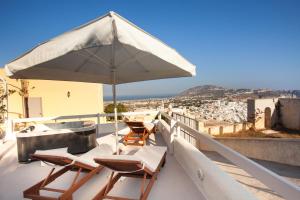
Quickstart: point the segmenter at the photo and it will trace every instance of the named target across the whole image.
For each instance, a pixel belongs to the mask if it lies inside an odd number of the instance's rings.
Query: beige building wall
[[[102,84],[89,83],[75,82],[57,81],[37,80],[29,80],[29,98],[34,97],[40,97],[42,106],[42,117],[86,114],[103,113],[103,88]],[[25,112],[23,98],[17,92],[10,96],[9,97],[9,104],[8,106],[9,116],[13,118],[20,118],[24,117]],[[15,86],[21,89],[21,81],[19,80],[11,79],[6,76],[2,68],[0,71],[0,76],[4,78],[10,84],[9,89],[15,89],[11,86]]]
[[[40,97],[42,102],[42,110],[43,116],[51,116],[74,115],[84,114],[103,113],[103,92],[101,84],[87,83],[74,82],[58,81],[34,80],[30,80],[29,85],[29,97]]]
[[[24,117],[23,103],[23,99],[21,95],[19,95],[19,92],[18,92],[21,87],[21,81],[19,80],[11,79],[7,78],[3,70],[1,68],[0,72],[0,76],[4,79],[5,79],[8,85],[8,89],[16,90],[16,92],[8,97],[8,105],[7,109],[9,112],[9,117],[14,118],[20,118]]]

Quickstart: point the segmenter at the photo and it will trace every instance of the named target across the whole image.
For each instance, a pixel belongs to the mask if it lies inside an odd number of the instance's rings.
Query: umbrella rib
[[[134,60],[146,71],[144,72],[149,72],[149,70],[141,63],[136,59]],[[126,52],[133,57],[135,57],[136,53],[135,55],[132,55],[126,47],[127,46],[122,45]]]
[[[90,63],[99,64],[99,61],[96,60],[96,61],[89,59],[93,57],[85,55],[80,52],[77,52],[77,55],[87,58]]]
[[[115,66],[120,67],[121,67],[131,62],[136,61],[137,61],[137,58],[141,58],[147,56],[147,54],[145,54],[139,55],[143,52],[139,51],[139,52],[135,54],[130,58],[126,60],[124,60]]]
[[[107,65],[105,66],[110,66],[110,64],[100,57],[92,53],[87,49],[84,49],[85,53],[86,52],[97,60],[101,62],[103,62],[101,63]]]
[[[85,56],[83,53],[82,55],[79,51],[79,55],[81,55],[87,58],[87,59],[82,62],[83,63],[79,65],[75,70],[75,72],[79,72],[83,67],[85,64],[89,62],[92,57],[92,55],[88,56]],[[95,53],[96,54],[99,50],[101,48],[98,48]]]
[[[93,56],[88,56],[83,54],[79,52],[77,54],[83,57],[85,57],[89,59]],[[97,62],[94,64],[101,64],[101,65],[106,63],[99,62],[98,60],[94,60]],[[110,69],[110,67],[106,65],[103,65],[105,68]],[[91,61],[91,60],[90,59],[90,61]],[[93,63],[94,63],[94,62],[93,61]]]

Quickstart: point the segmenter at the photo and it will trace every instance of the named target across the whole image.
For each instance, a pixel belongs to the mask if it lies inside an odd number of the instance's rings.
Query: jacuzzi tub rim
[[[36,136],[51,135],[67,133],[87,132],[88,131],[94,130],[96,129],[96,125],[90,125],[92,126],[88,126],[77,128],[71,128],[61,129],[57,129],[42,131],[34,131],[26,133],[17,132],[16,135],[16,137],[20,137],[18,138],[25,137],[32,137]]]

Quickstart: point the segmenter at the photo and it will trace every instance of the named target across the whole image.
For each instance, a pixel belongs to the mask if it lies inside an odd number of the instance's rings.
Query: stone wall
[[[285,98],[281,98],[279,99],[280,105],[280,111],[281,119],[281,124],[286,128],[294,130],[300,130],[300,98],[295,99]]]
[[[245,123],[231,124],[225,125],[207,126],[199,127],[199,132],[205,132],[209,134],[210,135],[220,135],[241,132],[239,131],[244,131],[249,130],[249,129],[252,125],[251,123],[243,122]]]

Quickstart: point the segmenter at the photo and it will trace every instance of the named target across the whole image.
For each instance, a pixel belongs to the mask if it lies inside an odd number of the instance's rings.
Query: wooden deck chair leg
[[[78,177],[82,170],[78,170],[77,174],[76,174],[72,184],[67,191],[63,193],[60,197],[61,200],[66,199],[72,198],[72,194],[79,188],[84,184],[96,174],[98,174],[103,168],[103,166],[99,166],[88,173],[82,178],[81,179],[77,181]]]
[[[42,199],[40,195],[40,190],[50,183],[54,181],[57,178],[66,172],[71,168],[70,166],[66,166],[53,174],[53,171],[52,173],[50,172],[46,178],[34,185],[29,188],[23,192],[23,196],[24,198],[37,199]],[[52,169],[51,170],[52,172]]]
[[[166,159],[166,153],[165,153],[158,167],[158,168],[152,176],[146,188],[146,189],[143,194],[141,198],[139,199],[144,200],[146,200],[151,190],[153,185],[157,178],[159,172],[161,168],[162,167],[164,166]]]
[[[146,180],[147,176],[147,172],[146,174],[145,172],[142,180],[141,189],[140,199],[142,199],[142,198],[144,194],[144,187]]]
[[[79,168],[79,169],[76,174],[74,178],[70,187],[71,187],[76,183],[77,179],[78,178],[80,173],[81,173],[82,169],[83,168]]]
[[[158,172],[155,172],[151,178],[146,188],[146,189],[142,195],[141,194],[140,200],[146,200],[149,194],[156,179]]]
[[[121,176],[118,172],[117,175],[116,175],[112,178],[110,182],[109,187],[107,187],[107,185],[102,188],[95,196],[94,198],[93,196],[93,200],[99,200],[104,199],[104,194],[106,191],[107,190],[108,190],[107,193],[111,190],[115,183],[120,179]]]
[[[114,172],[111,173],[111,174],[108,182],[103,196],[104,196],[104,197],[108,194],[110,185],[114,174]]]
[[[44,180],[40,187],[41,188],[45,186],[50,176],[51,176],[55,169],[55,167],[53,167],[50,171],[48,175]]]
[[[143,141],[144,144],[142,145],[145,145],[148,138],[148,133],[146,129],[144,131],[144,137],[143,135],[144,139],[144,143]]]
[[[71,200],[72,198],[72,194],[80,187],[104,167],[100,166],[87,173],[84,177],[79,180],[78,179],[79,176],[82,171],[82,168],[79,168],[74,178],[70,187],[66,190],[57,189],[51,188],[46,187],[46,186],[65,173],[71,170],[73,166],[70,166],[70,165],[65,167],[54,173],[53,174],[54,169],[52,169],[46,178],[28,189],[23,192],[23,197],[25,198],[36,199],[51,200],[49,199]],[[40,193],[41,190],[44,190],[54,192],[63,193],[57,198],[53,198],[45,196],[41,196]]]

